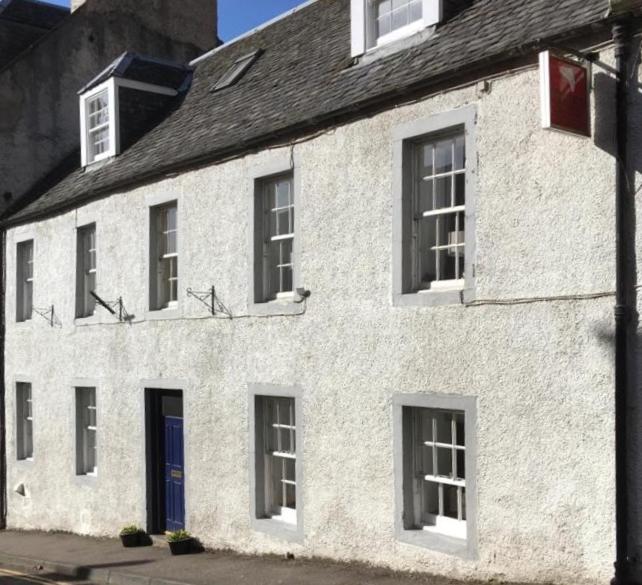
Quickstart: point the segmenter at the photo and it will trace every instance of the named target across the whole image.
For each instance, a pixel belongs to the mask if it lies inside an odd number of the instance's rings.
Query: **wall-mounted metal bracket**
[[[126,322],[131,321],[134,317],[134,315],[130,315],[126,310],[121,296],[115,301],[104,301],[94,290],[89,292],[96,301],[96,302],[121,322]]]
[[[214,317],[219,313],[223,314],[232,320],[233,316],[229,310],[220,300],[217,296],[215,287],[213,286],[207,291],[195,291],[190,288],[187,289],[187,295],[194,298],[206,306]]]
[[[62,327],[62,322],[58,318],[55,312],[53,304],[52,306],[44,309],[33,307],[32,311],[47,321],[51,327]]]

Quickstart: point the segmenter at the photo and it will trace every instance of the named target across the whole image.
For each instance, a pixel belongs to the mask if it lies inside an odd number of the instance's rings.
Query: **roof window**
[[[211,91],[216,92],[231,86],[238,82],[248,70],[261,55],[264,52],[260,49],[245,55],[236,60],[226,73],[221,77]]]

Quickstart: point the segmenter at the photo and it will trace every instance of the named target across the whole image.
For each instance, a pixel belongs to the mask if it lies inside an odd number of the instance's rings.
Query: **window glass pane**
[[[296,459],[285,459],[285,475],[283,479],[288,481],[295,482],[296,480]]]
[[[446,448],[436,447],[437,459],[437,475],[445,477],[452,477],[453,473],[452,464],[452,449]]]
[[[290,239],[280,241],[279,245],[280,249],[280,265],[286,265],[291,264],[292,260],[292,255],[293,241],[294,240]]]
[[[453,139],[438,141],[435,146],[435,161],[436,173],[439,174],[453,171]]]
[[[276,230],[275,235],[285,235],[290,233],[290,225],[289,210],[281,211],[275,212],[276,222]]]
[[[455,206],[460,206],[465,205],[465,188],[466,178],[464,174],[459,174],[455,176]]]
[[[290,266],[282,268],[282,281],[281,288],[280,292],[284,293],[293,291],[293,274],[292,269]]]
[[[23,297],[24,295],[24,314],[23,312],[24,319],[30,319],[32,314],[33,308],[33,282],[27,282],[24,286]]]
[[[409,22],[413,22],[421,19],[423,15],[422,4],[422,0],[416,0],[410,3],[410,13]]]
[[[444,516],[451,518],[458,519],[458,488],[454,486],[448,485],[443,485],[444,495]]]
[[[377,22],[377,37],[380,37],[390,33],[391,31],[391,16],[389,14],[380,17]]]
[[[166,245],[165,254],[175,254],[177,251],[177,235],[176,231],[171,231],[166,234]]]
[[[424,508],[426,514],[439,515],[439,496],[438,492],[439,488],[438,484],[433,482],[425,481],[424,483]]]
[[[287,484],[285,488],[286,494],[285,507],[293,509],[296,509],[296,486]]]
[[[434,411],[433,415],[437,422],[437,440],[439,443],[450,444],[452,443],[452,429],[451,424],[452,416],[450,412],[438,411]]]
[[[457,478],[461,479],[465,479],[466,475],[465,474],[465,451],[461,450],[457,450],[456,456],[457,458]]]
[[[465,136],[462,134],[459,135],[454,138],[455,156],[455,170],[463,170],[465,167]]]
[[[434,209],[440,209],[447,208],[452,206],[452,176],[446,176],[435,179],[435,205]]]
[[[418,247],[419,263],[419,288],[425,288],[429,287],[430,283],[437,279],[436,253],[431,249],[435,245],[436,237],[436,231],[437,217],[431,217],[419,221]]]
[[[377,7],[377,12],[378,16],[383,16],[381,15],[388,14],[391,10],[392,4],[392,0],[383,0],[381,1],[380,1]]]
[[[462,512],[462,520],[466,520],[467,515],[466,510],[466,490],[465,488],[461,488],[462,496],[461,500]]]
[[[289,429],[277,429],[277,431],[280,435],[280,443],[278,443],[280,446],[278,450],[283,452],[290,453],[294,452],[294,446],[292,442],[293,435]]]
[[[422,177],[432,176],[434,173],[433,161],[434,147],[432,143],[430,143],[419,147],[420,157],[420,173]]]
[[[392,13],[392,29],[395,30],[404,26],[408,23],[408,14],[407,9],[403,8],[404,9],[394,10]]]
[[[461,446],[465,446],[465,431],[464,414],[455,414],[457,438],[456,444]]]
[[[276,207],[279,208],[287,207],[291,204],[290,197],[290,180],[280,181],[276,184]]]
[[[166,223],[166,230],[176,230],[177,226],[177,210],[175,206],[171,206],[166,209],[166,217],[165,215]]]

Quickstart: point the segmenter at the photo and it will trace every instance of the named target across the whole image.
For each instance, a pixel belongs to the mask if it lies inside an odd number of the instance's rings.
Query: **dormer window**
[[[116,155],[118,151],[118,144],[117,119],[115,103],[116,89],[114,79],[110,79],[80,97],[81,121],[82,165],[86,166]]]
[[[443,20],[443,5],[446,0],[351,0],[351,15],[352,27],[351,52],[353,57],[357,57],[371,50],[412,35],[426,28],[437,24]]]
[[[104,90],[94,97],[87,100],[87,117],[88,149],[90,157],[93,161],[99,160],[109,154],[110,147],[109,124],[110,120],[108,91]]]
[[[79,91],[80,102],[81,150],[83,167],[117,156],[147,132],[160,120],[162,115],[170,110],[176,96],[187,91],[191,83],[192,70],[186,66],[129,53],[125,53]]]

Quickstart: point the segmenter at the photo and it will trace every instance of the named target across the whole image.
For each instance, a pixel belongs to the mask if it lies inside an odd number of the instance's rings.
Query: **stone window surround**
[[[393,398],[393,432],[395,499],[395,535],[400,542],[437,551],[470,560],[477,559],[477,490],[476,486],[477,450],[477,397],[440,394],[395,394]],[[466,484],[467,536],[466,540],[461,540],[444,535],[420,530],[409,530],[404,527],[404,473],[403,464],[404,452],[403,448],[405,432],[403,421],[403,407],[435,409],[465,412],[466,450]]]
[[[36,260],[38,247],[35,228],[32,224],[27,226],[21,226],[16,229],[13,245],[14,267],[13,273],[15,290],[13,296],[14,308],[13,313],[14,317],[13,321],[16,326],[21,327],[30,326],[34,321],[33,317],[27,320],[18,320],[18,314],[19,291],[18,286],[18,272],[19,268],[18,247],[21,243],[33,241],[33,274],[32,276],[34,284],[32,294],[35,294],[37,287],[37,282],[36,275],[38,264]],[[32,296],[32,306],[35,306],[35,298]],[[7,279],[10,283],[9,276],[10,272],[7,269]],[[7,294],[5,298],[9,298]]]
[[[295,213],[294,218],[294,239],[292,256],[293,266],[293,291],[302,286],[301,253],[301,186],[299,157],[288,150],[288,153],[271,154],[265,159],[250,168],[249,175],[252,181],[249,199],[249,229],[248,233],[249,269],[248,312],[252,315],[283,315],[298,314],[301,310],[301,306],[296,301],[296,294],[292,295],[292,300],[277,300],[266,302],[256,302],[258,282],[256,276],[257,249],[256,232],[257,197],[262,194],[261,183],[266,179],[291,172],[293,176],[292,181]]]
[[[182,194],[178,193],[149,194],[145,199],[146,215],[145,257],[146,261],[145,274],[145,320],[162,320],[179,319],[183,317],[184,305],[184,298],[180,291],[185,290],[184,281],[184,266],[185,258],[183,242],[184,238]],[[151,309],[152,291],[156,284],[156,275],[152,272],[156,266],[155,254],[151,239],[155,237],[155,223],[153,219],[153,209],[176,201],[177,213],[177,243],[178,265],[178,285],[176,305],[165,309]]]
[[[475,280],[476,236],[475,231],[476,209],[477,168],[476,133],[477,107],[473,106],[466,106],[462,108],[405,123],[393,129],[393,265],[393,306],[424,306],[455,305],[475,300]],[[406,276],[403,266],[409,263],[408,256],[411,250],[404,243],[404,201],[409,188],[407,182],[412,176],[408,167],[411,162],[411,148],[414,140],[426,138],[462,126],[465,132],[466,156],[466,176],[465,285],[463,290],[416,292],[404,293]]]
[[[18,436],[21,431],[17,422],[17,417],[14,416],[15,429],[13,434],[15,443],[15,447],[14,451],[16,455],[14,462],[18,467],[24,466],[29,467],[34,465],[35,455],[35,437],[32,424],[32,437],[33,453],[31,458],[25,459],[17,458],[19,441]],[[34,396],[34,389],[33,378],[29,376],[18,375],[13,377],[12,382],[14,391],[13,393],[14,407],[13,411],[15,416],[18,411],[17,397],[18,393],[17,390],[18,384],[29,384],[31,387],[32,411],[32,416],[33,418]]]
[[[99,470],[100,440],[101,433],[100,420],[100,398],[99,381],[94,378],[75,378],[71,380],[71,418],[74,430],[72,437],[73,441],[73,456],[71,472],[77,485],[95,486],[99,480],[100,474]],[[98,447],[96,457],[97,474],[78,474],[79,452],[78,454],[79,439],[78,435],[79,427],[77,403],[77,388],[95,388],[95,393],[96,415],[97,419],[96,444]]]
[[[272,384],[250,383],[248,387],[249,421],[249,474],[250,496],[250,521],[253,529],[290,542],[302,542],[304,538],[304,515],[303,482],[304,465],[303,456],[304,427],[303,418],[302,389],[298,386],[292,386]],[[295,402],[296,437],[296,490],[297,524],[291,525],[268,518],[257,518],[260,509],[257,476],[257,434],[262,423],[262,416],[256,412],[256,398],[262,396],[273,397],[294,398]]]

